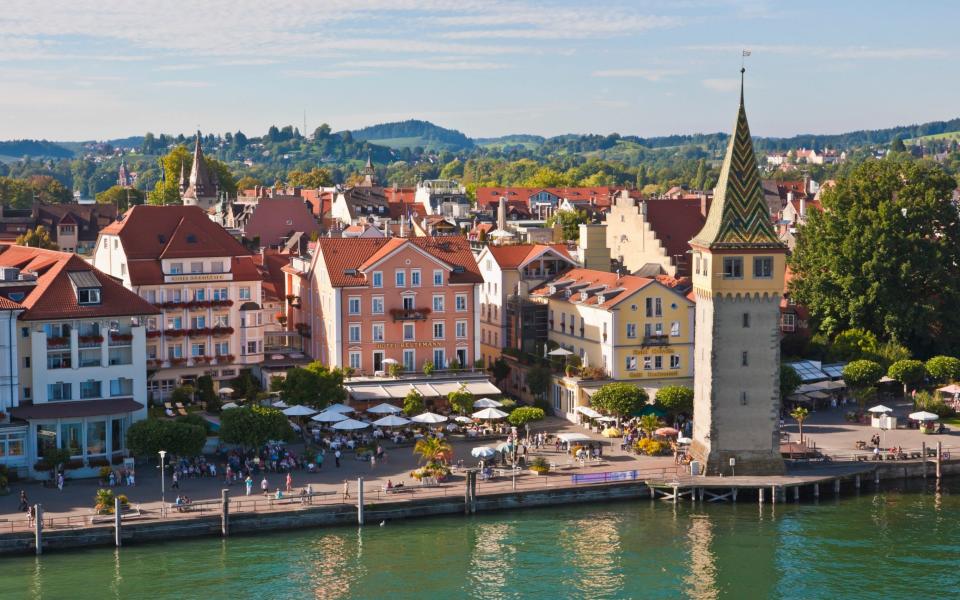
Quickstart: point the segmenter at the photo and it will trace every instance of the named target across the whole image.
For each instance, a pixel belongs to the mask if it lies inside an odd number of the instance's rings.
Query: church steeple
[[[372,162],[371,155],[368,153],[367,161],[363,170],[363,182],[361,185],[364,187],[373,187],[377,185],[376,172]]]
[[[741,68],[741,86],[739,107],[734,132],[730,138],[713,199],[705,225],[692,241],[692,245],[713,249],[728,248],[778,248],[783,246],[772,225],[769,210],[764,199],[759,173],[744,105],[743,76],[745,70]]]
[[[219,188],[216,175],[208,169],[201,145],[202,133],[198,130],[196,136],[192,165],[187,181],[182,168],[181,177],[181,196],[185,205],[198,205],[205,209],[210,208],[216,202]],[[183,187],[186,180],[187,185]]]

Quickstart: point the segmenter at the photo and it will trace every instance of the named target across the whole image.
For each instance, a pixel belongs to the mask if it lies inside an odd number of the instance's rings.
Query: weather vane
[[[747,49],[743,49],[742,51],[741,62],[741,73],[745,73],[745,57],[747,57],[751,55],[751,50]]]

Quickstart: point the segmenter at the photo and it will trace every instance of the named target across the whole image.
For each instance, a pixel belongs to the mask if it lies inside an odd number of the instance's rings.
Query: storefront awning
[[[391,399],[390,394],[380,385],[374,385],[372,386],[353,387],[347,386],[346,388],[351,398],[359,402],[370,401],[381,401]]]
[[[144,406],[130,398],[111,398],[113,399],[52,402],[18,407],[10,410],[11,417],[26,420],[35,420],[105,416],[127,413],[142,410]]]
[[[578,406],[575,408],[575,412],[578,412],[590,418],[599,418],[603,416],[602,414],[588,406]]]
[[[467,382],[467,390],[472,394],[476,396],[484,396],[499,395],[503,392],[493,384],[487,381],[479,381],[475,382]]]

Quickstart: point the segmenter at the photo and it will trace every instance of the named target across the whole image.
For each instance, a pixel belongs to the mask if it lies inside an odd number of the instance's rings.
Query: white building
[[[123,281],[125,286],[162,310],[161,316],[148,319],[146,353],[150,370],[149,387],[155,398],[165,398],[176,386],[195,381],[202,374],[210,374],[216,381],[236,377],[239,368],[254,366],[262,362],[265,330],[279,328],[263,310],[263,273],[256,257],[195,206],[142,206],[131,207],[119,220],[102,231],[94,256],[94,266]]]

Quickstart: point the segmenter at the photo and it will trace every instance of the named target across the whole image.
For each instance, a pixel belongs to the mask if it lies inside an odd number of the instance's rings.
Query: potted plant
[[[423,373],[427,376],[431,376],[435,369],[435,367],[432,361],[427,360],[423,364]]]
[[[538,476],[547,474],[550,470],[550,464],[545,458],[541,457],[535,457],[531,462],[529,466],[529,470]]]

